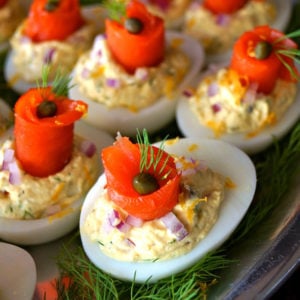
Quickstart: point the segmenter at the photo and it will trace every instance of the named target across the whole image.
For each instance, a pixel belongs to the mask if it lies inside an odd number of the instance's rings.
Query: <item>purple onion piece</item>
[[[44,56],[43,61],[46,64],[50,64],[52,62],[54,54],[55,54],[56,50],[55,48],[51,48],[47,50]]]
[[[217,103],[216,103],[212,105],[212,109],[214,113],[219,113],[217,112],[221,111],[222,107],[221,104]]]
[[[83,140],[80,146],[80,151],[86,155],[86,156],[90,158],[91,157],[94,155],[97,149],[94,143],[88,140],[84,140],[84,142]]]
[[[185,228],[183,224],[176,216],[173,212],[170,212],[160,218],[161,222],[165,225],[167,229],[171,231],[176,237],[177,240],[180,241],[185,238],[188,234],[188,232]]]
[[[118,79],[112,78],[107,78],[106,81],[107,86],[108,86],[112,88],[119,88],[120,86],[120,81]]]

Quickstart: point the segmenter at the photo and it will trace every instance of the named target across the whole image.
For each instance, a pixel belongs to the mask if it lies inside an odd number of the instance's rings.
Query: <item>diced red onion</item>
[[[128,215],[126,219],[126,223],[134,227],[141,227],[143,224],[143,220],[139,218],[135,217],[131,215]]]
[[[194,10],[199,8],[200,6],[201,8],[201,3],[199,1],[195,0],[196,1],[192,1],[189,7],[190,10]]]
[[[2,165],[1,170],[9,170],[9,167],[8,167],[11,162],[13,162],[14,158],[14,150],[10,148],[6,149],[5,149],[3,157],[3,161]]]
[[[107,78],[106,81],[107,86],[114,88],[119,88],[120,86],[120,80],[113,78]]]
[[[135,248],[136,245],[131,239],[127,238],[126,239],[127,243],[131,246],[134,246]]]
[[[144,81],[148,79],[148,74],[149,76],[147,69],[143,68],[137,68],[134,75],[138,80],[140,80]]]
[[[193,96],[194,95],[194,91],[191,89],[184,89],[183,92],[182,92],[185,97],[189,98]]]
[[[207,169],[207,167],[205,163],[201,161],[197,160],[196,160],[193,158],[185,158],[185,163],[180,162],[182,161],[177,161],[176,164],[176,168],[181,171],[181,175],[183,176],[187,176],[192,175],[198,172],[198,171],[202,171]]]
[[[100,41],[105,40],[107,38],[105,34],[99,34],[95,37],[94,42],[95,43],[96,43]]]
[[[104,231],[108,233],[114,228],[115,228],[122,232],[128,232],[131,228],[132,227],[141,227],[143,224],[143,220],[133,216],[129,215],[127,217],[125,221],[121,220],[119,212],[117,210],[113,209],[107,216],[107,218],[105,222],[103,222],[103,227]]]
[[[225,14],[218,14],[216,17],[216,24],[220,26],[227,26],[229,24],[230,20],[231,19],[229,15]]]
[[[121,221],[120,217],[119,219],[119,215],[118,211],[114,210],[112,210],[108,215],[108,220],[111,225],[111,226],[116,227]]]
[[[258,85],[257,83],[251,83],[248,88],[242,100],[243,103],[252,104],[254,103],[256,98]]]
[[[128,232],[131,228],[131,225],[128,224],[122,221],[115,227],[118,229],[118,230],[124,233]]]
[[[216,82],[212,82],[211,85],[210,83],[207,89],[207,93],[208,97],[213,97],[213,96],[217,95],[218,91],[219,91],[219,87],[217,83]]]
[[[52,62],[54,54],[56,51],[56,49],[55,48],[51,48],[47,50],[44,56],[43,61],[46,64],[50,64]]]
[[[221,111],[222,107],[220,103],[216,103],[212,105],[212,109],[214,113],[219,113],[217,112]]]
[[[85,79],[89,77],[90,75],[90,71],[86,68],[84,68],[81,73],[81,77]]]
[[[21,44],[25,44],[31,42],[31,39],[29,37],[25,36],[21,36],[20,38],[20,42]]]
[[[15,151],[12,149],[9,148],[4,151],[2,167],[1,166],[1,170],[5,170],[9,172],[9,182],[14,185],[17,185],[21,183],[21,172],[16,160],[15,159],[15,155],[14,157]]]
[[[173,212],[170,212],[160,218],[160,221],[165,225],[167,229],[171,231],[171,233],[175,235],[177,240],[179,241],[183,239],[188,235],[188,231],[185,228],[183,224],[176,216]]]
[[[106,36],[102,34],[100,34],[95,37],[92,49],[90,56],[93,59],[99,62],[102,56],[102,41],[106,39]]]
[[[154,2],[156,6],[160,8],[163,12],[164,10],[164,12],[168,10],[169,6],[170,5],[168,0],[154,0],[156,1],[152,1],[150,2]]]
[[[95,153],[97,149],[94,143],[88,140],[84,140],[84,142],[83,140],[80,146],[80,151],[86,155],[88,157],[92,157]]]
[[[104,222],[103,222],[102,226],[102,230],[107,234],[109,234],[114,228],[115,227],[111,225],[109,221],[109,220],[108,216]]]
[[[21,183],[21,173],[18,165],[16,161],[14,160],[13,162],[9,163],[8,167],[9,171],[9,182],[14,185],[17,185]]]

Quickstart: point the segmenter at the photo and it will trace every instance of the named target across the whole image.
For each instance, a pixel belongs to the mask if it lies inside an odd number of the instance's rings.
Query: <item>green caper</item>
[[[144,25],[143,25],[142,21],[137,18],[131,17],[132,18],[127,18],[124,23],[124,26],[125,28],[129,33],[136,34],[140,33],[143,29]]]
[[[255,48],[255,57],[260,60],[262,60],[266,58],[271,54],[272,50],[272,45],[269,43],[265,41],[262,41],[258,42]]]
[[[142,195],[149,194],[155,191],[159,188],[159,185],[155,177],[152,175],[148,173],[138,173],[133,179],[133,186],[136,191],[140,194]]]
[[[42,118],[51,117],[55,116],[57,111],[57,106],[55,102],[47,100],[43,100],[37,107],[37,114],[38,118]]]
[[[51,12],[55,10],[58,6],[59,4],[59,0],[48,0],[45,5],[44,8],[46,11]]]

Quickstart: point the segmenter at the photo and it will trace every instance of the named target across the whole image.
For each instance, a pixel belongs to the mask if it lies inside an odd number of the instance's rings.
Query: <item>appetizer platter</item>
[[[236,41],[230,63],[202,73],[195,85],[195,91],[180,99],[176,114],[178,125],[181,131],[185,136],[215,138],[230,142],[251,154],[260,152],[269,146],[275,138],[279,139],[285,135],[297,121],[300,115],[298,73],[294,59],[298,59],[297,46],[293,41],[278,31],[267,26],[260,26],[245,33]],[[260,45],[270,46],[269,50],[259,52]]]
[[[226,1],[204,0],[202,1],[192,1],[189,7],[184,14],[184,22],[182,28],[183,32],[187,33],[195,38],[203,44],[207,58],[206,63],[221,63],[230,59],[231,49],[236,39],[245,31],[250,30],[259,25],[269,25],[276,29],[283,31],[287,28],[292,12],[292,1],[288,1],[272,0],[268,1],[244,0],[232,0]],[[210,29],[208,32],[206,28]]]
[[[85,224],[92,211],[97,210],[102,203],[99,199],[110,185],[100,154],[114,146],[119,139],[124,140],[126,136],[120,127],[103,131],[83,118],[74,123],[74,135],[79,136],[96,145],[99,165],[98,180],[85,196],[78,200],[74,213],[64,215],[60,218],[55,217],[55,210],[44,218],[23,220],[19,223],[6,223],[6,218],[0,218],[0,258],[16,252],[18,266],[27,265],[26,279],[28,286],[18,285],[18,292],[31,296],[35,287],[34,299],[73,299],[77,298],[90,299],[99,297],[106,300],[117,299],[137,299],[145,297],[182,300],[191,299],[233,299],[239,297],[253,298],[260,294],[264,298],[269,297],[296,267],[300,253],[299,238],[296,234],[299,226],[299,176],[300,130],[297,115],[298,109],[287,119],[287,128],[283,126],[278,132],[282,132],[280,140],[274,139],[265,150],[265,141],[259,141],[250,147],[249,156],[227,141],[192,136],[184,137],[180,122],[173,117],[149,133],[150,145],[159,149],[163,142],[165,152],[173,158],[166,160],[167,167],[173,168],[171,161],[181,155],[186,158],[192,153],[196,158],[202,172],[207,168],[226,177],[225,191],[217,219],[205,236],[185,254],[163,259],[150,259],[150,261],[123,261],[121,257],[114,258],[106,255],[102,244],[94,240],[87,234]],[[5,77],[7,63],[11,51],[1,53],[0,91],[4,102],[0,102],[0,118],[10,116],[21,95],[27,93],[29,86],[19,92],[11,87],[12,82]],[[193,42],[184,46],[187,55],[201,61],[199,68],[209,62],[202,49],[191,47],[195,43]],[[0,145],[16,137],[14,133],[18,125],[18,120],[12,127],[14,119],[10,119],[9,126],[0,137]],[[291,1],[275,1],[270,1],[281,7],[285,5],[278,17],[290,16],[289,6]],[[165,38],[169,41],[170,36],[191,41],[187,35],[174,31],[166,33]],[[98,9],[98,4],[91,0],[81,0],[82,10],[91,9],[91,1]],[[170,224],[158,223],[163,232],[168,232],[172,227],[174,220]],[[291,32],[293,28],[300,28],[297,16],[286,32]],[[9,284],[1,288],[1,293],[10,296],[11,288]],[[0,267],[14,269],[11,264],[0,259]],[[134,146],[136,129],[133,126],[130,139]],[[189,185],[181,184],[180,189],[190,193]],[[119,160],[111,160],[114,167],[119,172]],[[0,276],[0,282],[6,282],[7,276],[3,272]],[[113,228],[120,223],[113,213]],[[19,273],[13,271],[14,281],[18,281]],[[186,160],[182,160],[177,169],[186,164]],[[161,270],[160,266],[168,266],[168,271]],[[186,85],[181,87],[185,94],[188,90]],[[26,7],[30,8],[31,1],[26,1]],[[72,98],[69,93],[68,98],[86,100],[80,97]],[[5,236],[1,236],[1,230],[5,230]],[[95,108],[89,104],[89,111]],[[23,248],[19,248],[12,244],[18,244]],[[10,104],[11,110],[7,107],[6,102]],[[175,245],[179,242],[173,237]],[[188,165],[196,161],[191,159]],[[145,220],[141,223],[154,222]],[[48,164],[41,163],[42,168]],[[85,147],[85,153],[90,151]],[[245,166],[244,170],[239,166]]]
[[[171,204],[172,211],[169,203],[155,204],[153,209],[149,204],[153,201],[162,202],[162,199],[151,200],[152,194],[146,193],[145,200],[142,200],[141,194],[132,192],[130,207],[125,206],[125,210],[129,215],[126,220],[134,227],[127,229],[121,228],[118,217],[108,219],[117,224],[110,235],[105,222],[105,214],[110,215],[110,210],[105,208],[106,202],[101,198],[107,186],[109,195],[113,198],[114,192],[110,192],[110,184],[118,185],[118,182],[109,183],[113,180],[121,180],[121,175],[113,179],[113,170],[105,169],[105,172],[90,191],[83,205],[80,221],[80,229],[83,247],[91,261],[105,272],[123,280],[139,282],[154,282],[170,275],[178,273],[190,267],[208,252],[222,244],[231,234],[245,214],[252,200],[256,185],[256,173],[252,162],[243,152],[234,147],[218,141],[195,139],[178,139],[165,142],[164,151],[180,158],[177,169],[181,174],[181,185],[185,185],[183,189],[190,192],[192,196],[192,201],[180,199],[178,204]],[[126,147],[126,138],[119,137],[114,146],[103,150],[102,155],[107,169],[111,164],[107,159],[112,159],[118,147]],[[191,208],[183,208],[190,205],[194,207],[198,205],[203,206],[198,214],[203,214],[201,218],[188,221]],[[225,162],[234,159],[239,162],[236,168],[229,168]],[[165,200],[167,191],[163,192],[173,179],[158,191]],[[230,187],[225,187],[220,176],[213,172],[220,174],[230,182]],[[208,205],[196,203],[198,198],[205,197]],[[201,183],[201,177],[212,177],[205,182]],[[123,201],[119,200],[110,200],[122,206]],[[115,214],[119,215],[120,207],[115,206]],[[126,167],[126,171],[131,168],[129,158]],[[135,206],[134,201],[142,202],[141,206]],[[166,224],[166,235],[164,233],[163,224]],[[131,178],[130,172],[125,172],[127,177]],[[219,194],[225,188],[224,197]],[[130,223],[129,218],[132,219],[132,213],[135,221]],[[193,184],[204,185],[196,188]],[[126,189],[130,190],[130,186],[126,183]],[[222,202],[219,213],[219,201]],[[192,189],[198,189],[202,192],[197,192]],[[212,149],[220,149],[220,151],[212,151]],[[140,200],[133,200],[138,196]],[[171,230],[171,237],[167,234]],[[124,153],[124,162],[127,154]],[[130,191],[125,193],[130,196]],[[140,174],[151,174],[146,172]],[[109,201],[107,205],[111,208]],[[148,236],[147,240],[142,238]]]

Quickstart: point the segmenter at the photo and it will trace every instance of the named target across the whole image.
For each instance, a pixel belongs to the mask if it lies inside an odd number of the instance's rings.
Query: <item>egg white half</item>
[[[256,186],[256,173],[254,165],[248,156],[236,147],[221,141],[193,138],[183,138],[174,143],[165,143],[165,150],[171,154],[182,155],[200,160],[205,161],[208,167],[226,177],[228,177],[236,184],[236,188],[226,189],[224,201],[221,206],[219,218],[206,237],[193,249],[188,253],[179,257],[163,261],[147,262],[129,262],[119,261],[109,257],[102,253],[96,241],[92,242],[83,229],[85,221],[94,204],[97,200],[106,183],[105,174],[102,175],[87,195],[82,208],[80,219],[80,230],[81,238],[84,250],[92,263],[105,272],[113,276],[122,280],[131,281],[142,283],[148,281],[153,282],[185,270],[193,265],[208,252],[220,246],[230,235],[237,226],[247,211],[255,192]],[[194,152],[189,149],[196,144],[199,147]]]
[[[273,3],[276,9],[277,15],[273,23],[269,24],[272,28],[279,30],[284,32],[288,25],[291,17],[293,4],[291,0],[281,1],[283,0],[272,0],[269,2]],[[232,50],[230,50],[220,54],[216,54],[212,55],[206,54],[206,62],[207,64],[214,63],[219,63],[230,60],[232,52]]]
[[[300,84],[298,84],[295,101],[288,109],[280,120],[275,124],[262,129],[256,136],[249,138],[246,133],[233,133],[223,134],[219,137],[215,137],[214,131],[208,127],[200,123],[196,115],[189,106],[189,98],[182,96],[179,100],[176,112],[176,118],[177,124],[181,132],[185,137],[206,138],[218,139],[232,144],[249,154],[254,154],[264,150],[273,143],[275,138],[278,139],[282,138],[293,126],[299,119],[300,115]]]
[[[35,245],[45,243],[60,238],[78,226],[80,211],[84,198],[83,196],[72,204],[72,211],[67,213],[63,217],[55,218],[45,218],[30,220],[17,220],[0,217],[0,238],[8,242],[15,243],[21,245]],[[99,175],[103,170],[102,164],[100,161],[100,153],[103,148],[113,144],[113,139],[110,135],[91,126],[81,121],[75,123],[75,133],[93,142],[97,148],[97,154],[99,158]],[[8,137],[8,133],[11,137],[13,134],[13,129],[10,129],[6,135],[0,138],[0,145]]]
[[[2,300],[23,299],[32,299],[34,292],[37,279],[37,274],[35,262],[29,253],[23,249],[17,246],[8,243],[0,242],[0,264],[1,268],[0,277],[0,284],[1,298]]]
[[[164,97],[159,100],[154,104],[135,113],[125,108],[108,108],[104,105],[91,100],[81,93],[77,85],[70,89],[69,96],[73,99],[81,99],[89,104],[89,110],[85,121],[109,132],[115,134],[119,131],[128,136],[136,136],[137,128],[141,129],[146,128],[149,134],[157,131],[167,124],[175,118],[175,112],[177,103],[177,99],[173,99],[171,100]],[[191,59],[191,68],[181,83],[178,87],[178,95],[187,86],[188,86],[201,69],[204,62],[204,52],[202,46],[192,38],[184,34],[175,32],[167,32],[166,37],[168,45],[173,39],[181,38],[184,42],[180,46],[182,50]]]

